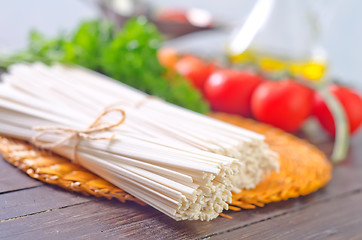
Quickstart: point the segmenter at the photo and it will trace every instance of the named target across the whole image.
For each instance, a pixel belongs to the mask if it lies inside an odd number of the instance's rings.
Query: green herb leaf
[[[108,22],[98,20],[83,22],[79,27],[72,35],[68,36],[64,34],[54,39],[48,39],[38,32],[32,31],[29,37],[29,44],[27,49],[12,56],[4,58],[0,58],[0,67],[5,69],[10,65],[19,62],[30,62],[41,61],[47,64],[58,62],[77,64],[85,67],[105,74],[113,78],[149,94],[157,96],[170,102],[201,113],[205,113],[209,111],[209,106],[203,99],[200,93],[195,89],[182,77],[176,74],[170,79],[166,79],[164,76],[167,70],[160,65],[157,56],[157,52],[162,43],[162,37],[156,27],[148,22],[145,17],[139,17],[128,21],[120,32],[115,33],[114,27]]]

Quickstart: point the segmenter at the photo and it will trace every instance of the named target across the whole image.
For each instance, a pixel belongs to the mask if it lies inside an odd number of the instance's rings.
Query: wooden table
[[[63,190],[32,179],[2,159],[0,161],[0,239],[72,239],[76,238],[87,239],[191,239],[336,239],[362,239],[362,133],[353,138],[347,161],[335,167],[333,179],[326,187],[308,196],[277,203],[270,204],[263,208],[238,212],[226,212],[234,218],[232,220],[220,217],[210,222],[189,221],[177,222],[162,214],[150,207],[143,207],[133,203],[123,204],[117,201],[111,201],[89,197],[84,197],[74,193],[70,193]],[[330,152],[332,143],[319,143],[318,145],[323,151]]]

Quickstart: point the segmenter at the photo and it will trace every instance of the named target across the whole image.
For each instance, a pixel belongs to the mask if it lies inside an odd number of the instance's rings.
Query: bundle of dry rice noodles
[[[275,154],[268,149],[263,136],[181,108],[152,97],[93,72],[77,67],[67,67],[59,65],[51,67],[39,63],[30,65],[21,64],[12,66],[7,74],[2,75],[3,83],[0,84],[0,133],[6,135],[33,142],[37,145],[51,150],[80,164],[162,212],[177,220],[211,220],[228,207],[231,200],[231,190],[238,191],[243,188],[253,188],[269,172],[278,168]]]

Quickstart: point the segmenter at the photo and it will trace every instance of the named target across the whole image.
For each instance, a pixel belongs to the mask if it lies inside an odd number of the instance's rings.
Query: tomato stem
[[[346,118],[345,112],[340,102],[326,87],[319,89],[319,92],[324,99],[329,109],[332,114],[335,124],[336,133],[335,136],[335,140],[333,150],[331,157],[332,162],[338,163],[344,160],[347,154],[348,149],[349,145],[349,124]]]

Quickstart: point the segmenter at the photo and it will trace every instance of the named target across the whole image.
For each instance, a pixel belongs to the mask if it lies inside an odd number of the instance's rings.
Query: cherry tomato
[[[225,69],[216,71],[210,76],[205,84],[204,91],[205,97],[209,102],[211,106],[214,111],[218,111],[235,114],[239,114],[243,116],[247,117],[251,116],[251,110],[250,106],[251,98],[252,94],[255,89],[263,80],[260,76],[245,71],[229,70]]]
[[[306,119],[309,117],[312,111],[313,103],[313,91],[310,89],[292,80],[282,80],[284,81],[272,82],[265,82],[259,85],[252,96],[251,106],[254,117],[258,120],[278,127],[286,131],[293,132],[298,130]]]
[[[349,125],[351,135],[361,126],[362,120],[362,100],[360,96],[356,93],[350,89],[346,88],[336,85],[330,85],[328,89],[340,102],[344,109]],[[316,92],[314,99],[314,106],[313,113],[316,117],[322,126],[330,135],[335,136],[335,126],[333,117],[322,97]]]
[[[168,47],[164,47],[164,48],[159,49],[157,53],[158,59],[161,65],[165,67],[170,69],[174,69],[175,65],[178,60],[178,56],[177,51],[173,48]]]
[[[176,63],[175,68],[177,72],[183,76],[184,76],[190,80],[193,85],[194,86],[198,89],[202,90],[204,85],[204,84],[210,75],[215,69],[216,68],[215,64],[211,63],[206,63],[199,58],[189,55],[185,55],[187,56],[184,56]]]

